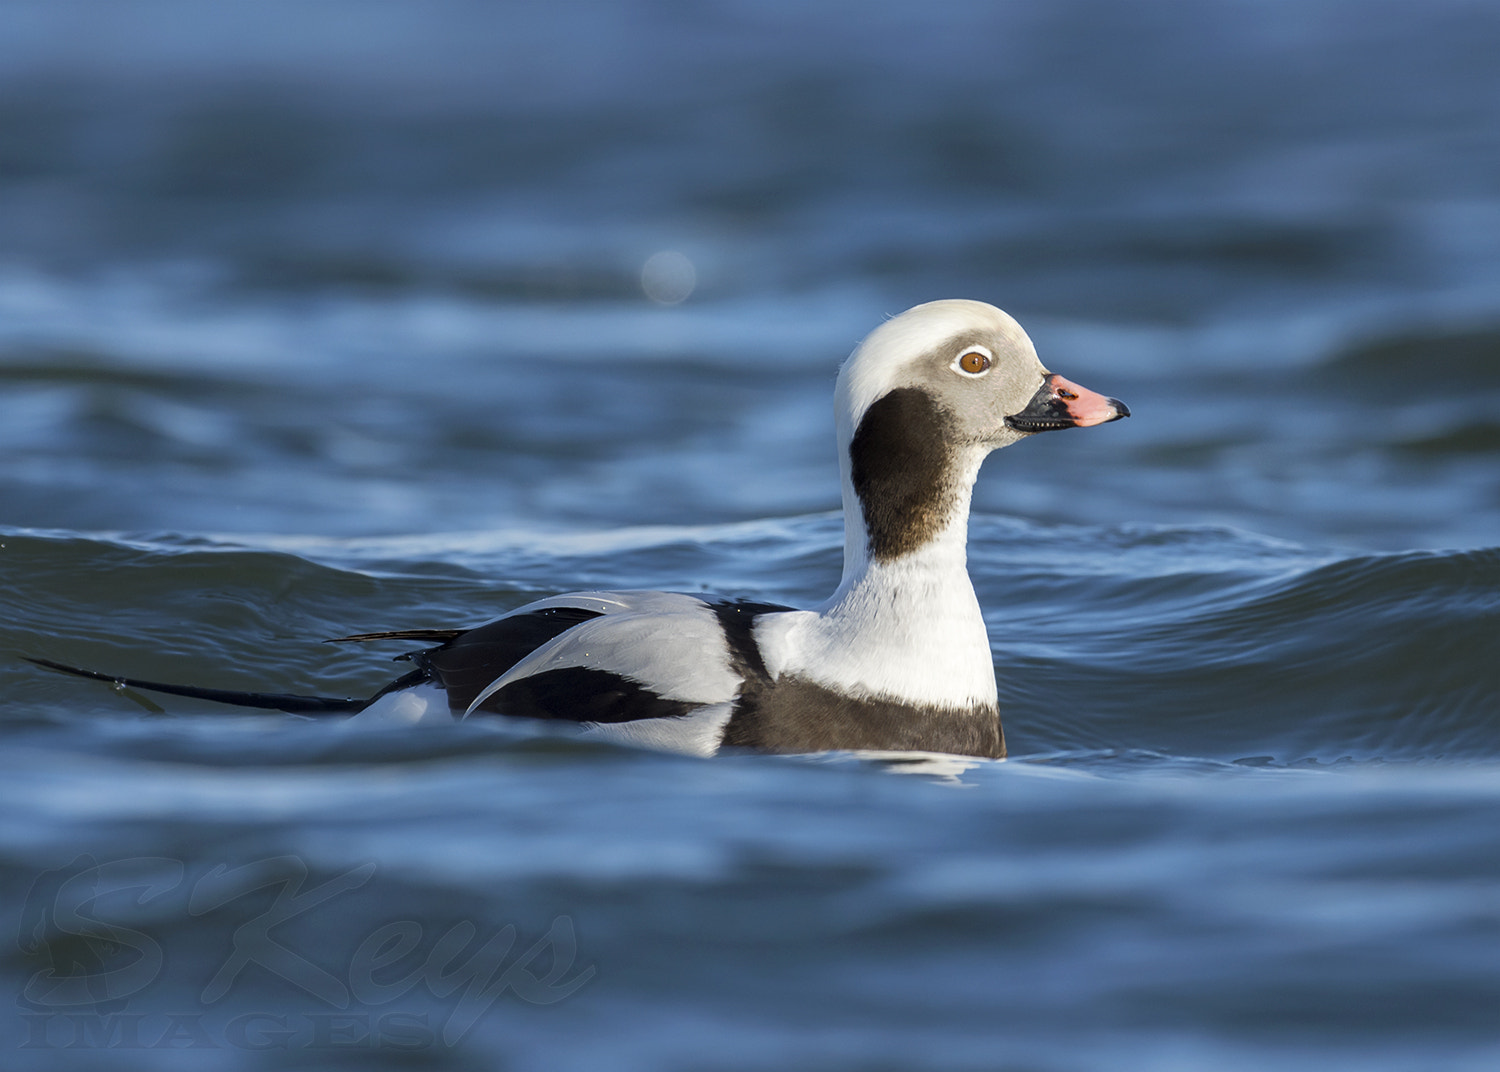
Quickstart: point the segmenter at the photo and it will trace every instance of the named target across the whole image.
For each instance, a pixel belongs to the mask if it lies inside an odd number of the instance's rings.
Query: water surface
[[[1496,803],[1500,785],[1500,67],[1500,23],[1480,4],[1441,2],[868,4],[570,2],[530,12],[457,3],[130,3],[15,3],[0,12],[0,860],[5,1067],[725,1069],[1491,1069],[1500,1058]],[[846,756],[680,759],[490,721],[405,732],[244,713],[45,674],[22,654],[225,688],[367,695],[404,665],[321,641],[355,631],[477,623],[533,598],[583,587],[656,587],[813,604],[837,583],[841,542],[830,399],[837,364],[883,316],[948,295],[989,299],[1022,319],[1049,367],[1131,405],[1132,421],[1029,440],[989,460],[976,493],[969,563],[992,639],[1011,760],[919,765]]]

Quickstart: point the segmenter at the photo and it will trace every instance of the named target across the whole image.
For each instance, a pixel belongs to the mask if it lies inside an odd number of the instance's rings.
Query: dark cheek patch
[[[878,399],[864,414],[850,444],[851,476],[868,533],[870,554],[877,560],[891,560],[920,548],[945,527],[954,499],[949,418],[931,395],[917,388],[899,388]]]

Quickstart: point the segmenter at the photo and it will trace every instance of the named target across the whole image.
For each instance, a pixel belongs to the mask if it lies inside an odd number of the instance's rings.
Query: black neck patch
[[[877,560],[892,560],[920,548],[946,526],[957,491],[953,485],[950,418],[933,397],[917,387],[895,388],[872,404],[865,413],[850,443],[851,479],[860,503],[868,535],[870,555]]]

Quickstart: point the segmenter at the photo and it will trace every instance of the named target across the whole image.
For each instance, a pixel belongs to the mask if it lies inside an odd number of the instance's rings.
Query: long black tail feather
[[[359,634],[329,639],[329,643],[371,642],[397,639],[408,640],[418,640],[443,644],[456,638],[471,630],[465,629],[409,629],[407,630],[393,630]]]
[[[376,699],[396,689],[418,684],[429,677],[426,670],[413,671],[382,689],[369,699],[337,698],[227,690],[149,681],[98,672],[35,657],[22,656],[26,661],[58,672],[117,685],[243,707],[299,714],[320,715],[349,714],[363,709]]]

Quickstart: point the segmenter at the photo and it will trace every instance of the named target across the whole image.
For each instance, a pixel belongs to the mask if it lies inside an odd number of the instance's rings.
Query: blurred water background
[[[13,0],[0,7],[0,877],[0,1047],[5,1068],[943,1069],[1492,1069],[1500,1063],[1500,8],[1473,0],[1180,0],[473,2]],[[353,695],[389,680],[390,663],[318,642],[350,631],[476,623],[537,596],[588,586],[707,590],[808,604],[832,590],[841,548],[830,397],[836,365],[881,317],[939,296],[991,300],[1022,320],[1050,368],[1130,403],[1131,422],[1031,440],[990,459],[977,491],[970,566],[990,627],[1012,760],[933,774],[846,757],[679,759],[491,724],[379,733],[145,697],[37,671],[20,654],[220,687]]]

